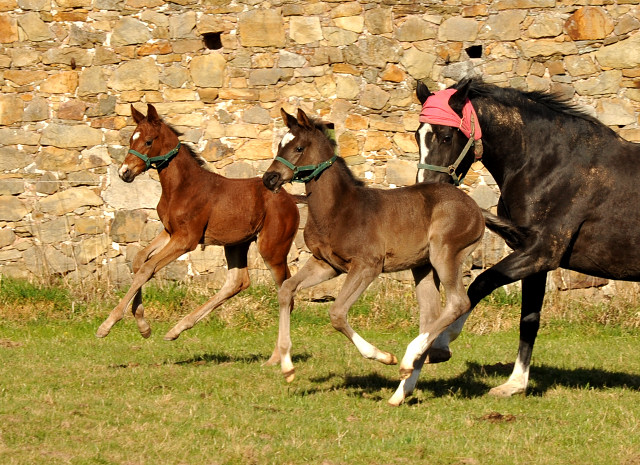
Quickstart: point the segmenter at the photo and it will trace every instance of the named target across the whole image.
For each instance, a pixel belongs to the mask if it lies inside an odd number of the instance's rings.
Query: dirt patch
[[[0,347],[5,348],[15,348],[23,346],[23,343],[10,340],[11,339],[0,339]]]
[[[515,416],[511,414],[502,414],[498,412],[494,411],[477,418],[477,420],[483,421],[487,421],[493,423],[512,422],[516,420]]]

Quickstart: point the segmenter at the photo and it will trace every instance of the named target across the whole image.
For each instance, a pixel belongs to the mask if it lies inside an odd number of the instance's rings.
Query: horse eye
[[[451,136],[444,136],[442,140],[442,143],[447,144],[451,142],[452,138]]]
[[[303,147],[299,146],[298,145],[295,149],[296,152],[301,152],[305,149]]]
[[[146,146],[151,146],[153,142],[153,140],[150,140],[146,141]]]

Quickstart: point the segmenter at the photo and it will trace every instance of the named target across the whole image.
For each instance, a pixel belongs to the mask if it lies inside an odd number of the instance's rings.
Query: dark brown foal
[[[283,191],[275,194],[265,188],[260,178],[244,179],[229,179],[204,169],[201,162],[184,146],[180,145],[178,137],[159,117],[154,107],[149,104],[146,118],[131,105],[132,116],[138,125],[130,140],[130,150],[119,170],[120,177],[126,182],[132,182],[135,177],[150,167],[158,168],[163,193],[156,208],[165,230],[136,256],[133,265],[135,275],[130,289],[98,329],[97,337],[106,337],[114,324],[122,318],[126,307],[133,302],[132,309],[142,336],[149,337],[151,329],[145,320],[140,288],[160,269],[184,254],[195,249],[199,244],[224,246],[228,269],[226,281],[218,293],[202,306],[185,317],[166,334],[165,339],[175,340],[183,330],[189,329],[226,300],[248,287],[250,282],[247,266],[247,254],[251,242],[255,240],[260,253],[279,287],[290,275],[287,263],[287,256],[299,225],[299,212],[293,197]],[[277,361],[277,349],[270,361]]]
[[[420,335],[410,343],[400,366],[402,383],[389,403],[398,406],[413,389],[423,363],[434,340],[459,317],[469,311],[470,304],[462,280],[462,264],[481,240],[485,225],[484,214],[471,198],[450,184],[418,184],[408,187],[387,190],[368,188],[354,177],[342,159],[335,155],[335,146],[323,124],[311,121],[303,111],[299,109],[297,119],[282,110],[283,117],[289,130],[280,143],[277,157],[263,177],[266,186],[277,193],[285,182],[300,180],[305,181],[309,213],[304,232],[305,241],[313,255],[298,273],[284,282],[278,294],[280,309],[279,345],[282,371],[288,382],[294,379],[294,367],[291,360],[290,318],[295,292],[347,272],[346,280],[330,310],[332,326],[351,340],[363,356],[387,364],[397,364],[396,357],[373,346],[352,329],[347,320],[347,311],[366,288],[380,273],[411,269],[415,280],[417,298],[420,309]],[[446,305],[441,312],[439,288],[441,283],[446,294]],[[498,228],[490,215],[486,215],[490,226]]]

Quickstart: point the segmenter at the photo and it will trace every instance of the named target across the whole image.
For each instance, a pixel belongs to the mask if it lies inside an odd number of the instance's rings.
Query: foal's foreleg
[[[174,340],[178,338],[181,332],[190,329],[209,314],[213,310],[235,295],[249,287],[250,283],[249,274],[247,268],[247,255],[250,242],[237,245],[225,247],[225,252],[228,269],[225,282],[216,295],[199,308],[187,315],[168,332],[164,337],[165,340]]]
[[[136,274],[147,260],[159,250],[163,248],[167,244],[170,239],[169,233],[165,230],[164,230],[143,249],[136,254],[132,265],[134,274]],[[149,337],[151,333],[151,328],[144,318],[144,307],[142,303],[142,290],[140,289],[134,296],[131,308],[133,316],[134,316],[141,335],[145,338]]]
[[[279,328],[277,345],[280,354],[281,370],[287,382],[293,381],[295,374],[295,369],[291,359],[290,316],[293,306],[294,295],[300,290],[310,287],[333,278],[339,274],[336,270],[326,263],[312,256],[306,263],[300,271],[283,283],[278,292],[279,310]]]
[[[392,354],[379,349],[368,342],[352,329],[347,320],[347,313],[350,308],[374,279],[378,276],[381,270],[363,266],[353,265],[347,276],[344,284],[330,310],[330,314],[331,322],[334,328],[344,334],[356,347],[363,357],[381,362],[389,365],[397,363],[397,358]]]
[[[111,329],[124,315],[124,311],[132,301],[143,285],[160,269],[175,260],[183,254],[192,250],[197,245],[197,241],[193,242],[186,238],[173,235],[169,241],[158,253],[154,255],[145,262],[134,276],[132,284],[128,291],[117,306],[112,311],[106,320],[99,327],[96,334],[97,337],[104,337],[108,335]]]

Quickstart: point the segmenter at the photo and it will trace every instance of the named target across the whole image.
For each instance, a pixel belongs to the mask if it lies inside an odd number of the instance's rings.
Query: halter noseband
[[[164,155],[153,157],[149,157],[143,154],[132,149],[129,149],[128,153],[130,153],[138,157],[145,163],[146,169],[148,169],[153,166],[154,168],[158,170],[168,162],[171,158],[177,154],[181,146],[181,142],[178,142],[178,145],[173,149]]]
[[[464,179],[464,174],[459,179],[456,170],[465,157],[471,147],[475,145],[475,158],[477,161],[482,159],[482,143],[480,138],[477,142],[474,139],[475,129],[474,118],[471,114],[470,121],[471,131],[467,143],[454,163],[446,167],[442,166],[420,163],[417,164],[418,169],[422,169],[449,174],[453,180],[455,186],[459,186]]]
[[[293,175],[291,182],[307,183],[332,165],[337,160],[338,156],[336,154],[330,159],[315,165],[296,166],[284,158],[277,156],[275,160],[279,161],[293,171]],[[310,175],[304,176],[301,173],[312,171]]]
[[[293,175],[291,182],[307,183],[331,166],[337,160],[338,156],[337,153],[330,159],[315,165],[311,165],[297,166],[282,157],[276,156],[275,159],[280,162],[293,171]],[[335,141],[335,130],[331,128],[325,130],[325,134],[330,140]],[[301,174],[309,171],[311,171],[310,175],[304,176]]]

